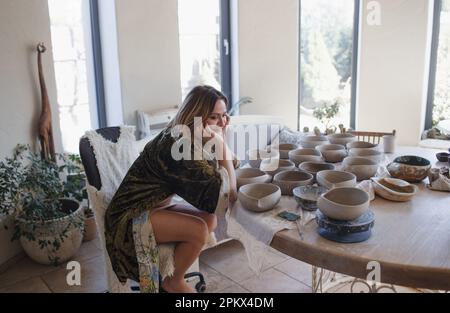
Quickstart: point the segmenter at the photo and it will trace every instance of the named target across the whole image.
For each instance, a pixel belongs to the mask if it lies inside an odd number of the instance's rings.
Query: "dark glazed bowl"
[[[402,156],[397,158],[386,167],[392,177],[404,180],[411,183],[416,183],[420,182],[425,178],[426,178],[431,167],[430,161],[424,158],[417,156]]]
[[[437,158],[439,162],[448,162],[449,160],[450,153],[449,155],[449,153],[441,152],[443,153],[438,153],[436,154],[436,158]]]

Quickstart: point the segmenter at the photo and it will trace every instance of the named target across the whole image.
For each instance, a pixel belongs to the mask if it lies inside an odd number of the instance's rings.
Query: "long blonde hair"
[[[186,97],[180,109],[168,126],[173,127],[177,125],[185,125],[192,129],[194,126],[194,117],[201,117],[204,124],[214,109],[215,105],[218,100],[223,100],[228,108],[228,99],[223,93],[210,86],[204,85],[200,85],[191,90]]]

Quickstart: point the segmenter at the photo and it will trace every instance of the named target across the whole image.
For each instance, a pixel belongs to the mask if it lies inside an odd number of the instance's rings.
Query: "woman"
[[[184,280],[185,273],[199,255],[210,233],[215,229],[217,222],[215,214],[216,209],[222,213],[237,197],[235,172],[233,160],[228,157],[230,153],[222,137],[229,120],[227,113],[228,100],[222,93],[209,86],[197,86],[189,93],[175,118],[166,129],[146,145],[143,152],[133,164],[115,194],[105,214],[105,228],[106,244],[113,268],[120,281],[125,282],[127,278],[141,282],[141,291],[158,292],[158,254],[156,244],[176,243],[174,255],[174,276],[164,278],[161,287],[168,292],[196,292]],[[194,120],[201,118],[201,126],[205,131],[206,137],[199,143],[204,144],[213,139],[217,149],[201,153],[203,158],[199,160],[191,158],[180,159],[173,156],[179,137],[173,135],[177,125],[186,125],[192,134],[196,133]],[[148,230],[149,238],[136,237],[136,219],[148,210],[150,216],[143,223]],[[171,198],[175,193],[192,205],[169,205]],[[198,148],[198,141],[191,140],[192,153]],[[138,246],[146,248],[146,251],[136,251]]]

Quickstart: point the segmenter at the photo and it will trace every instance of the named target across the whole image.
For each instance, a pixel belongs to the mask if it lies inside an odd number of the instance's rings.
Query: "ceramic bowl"
[[[241,186],[253,183],[267,183],[271,182],[272,178],[272,177],[259,169],[253,168],[242,168],[236,170],[237,188],[241,187]]]
[[[332,163],[337,163],[342,161],[347,155],[347,151],[345,147],[345,146],[337,144],[324,144],[326,145],[321,145],[316,147],[317,150],[321,152],[323,157],[324,157],[325,161]]]
[[[303,186],[313,183],[313,175],[309,174],[309,173],[298,170],[283,171],[275,175],[273,180],[273,184],[279,186],[283,195],[288,195],[293,196],[292,190],[296,187]]]
[[[392,177],[404,180],[411,183],[416,183],[420,182],[425,178],[426,178],[431,167],[430,161],[424,158],[417,156],[402,156],[394,159],[394,161],[387,165],[387,169],[389,173]]]
[[[343,160],[342,166],[342,170],[355,174],[357,181],[365,180],[369,179],[374,176],[377,172],[379,166],[378,163],[370,159],[365,158],[361,157],[348,157]]]
[[[439,162],[449,162],[449,158],[450,154],[449,153],[441,152],[436,154],[436,158],[437,158]]]
[[[341,188],[335,188],[319,196],[317,203],[319,210],[328,217],[337,220],[351,221],[356,219],[366,212],[369,208],[369,202],[370,202],[368,193],[358,188],[350,187],[345,187]]]
[[[245,209],[257,212],[262,212],[267,211],[275,207],[281,198],[281,191],[279,187],[273,184],[262,184],[257,183],[245,185],[239,188],[238,197],[239,200]]]
[[[299,169],[309,173],[313,175],[315,180],[316,178],[316,174],[321,171],[326,170],[333,170],[335,169],[335,165],[329,163],[321,162],[304,162],[299,165]]]
[[[303,148],[314,148],[319,145],[325,144],[329,144],[328,138],[324,136],[320,136],[308,135],[310,136],[305,136],[301,138],[300,142]]]
[[[383,160],[384,154],[380,151],[368,148],[351,148],[349,152],[349,156],[357,157],[361,157],[365,158],[370,159],[378,163],[379,163]]]
[[[407,182],[403,180],[391,178],[372,178],[374,190],[376,194],[385,199],[398,202],[410,201],[413,196],[417,193],[418,187]]]
[[[354,174],[343,171],[331,170],[325,170],[317,173],[316,177],[317,181],[320,185],[330,189],[341,187],[352,187],[356,186],[356,177]]]
[[[267,149],[269,150],[263,149],[253,149],[255,150],[250,150],[246,153],[249,159],[249,163],[251,167],[255,168],[259,168],[263,159],[279,159],[279,151],[274,149]]]
[[[356,141],[357,139],[358,138],[354,135],[349,133],[338,133],[336,134],[331,134],[327,136],[328,139],[331,144],[337,144],[345,146],[350,142]]]
[[[260,170],[261,170],[270,175],[273,177],[276,174],[283,171],[287,170],[291,170],[295,169],[295,165],[292,161],[283,159],[265,159],[261,161]]]
[[[289,159],[293,162],[294,162],[296,166],[304,162],[311,161],[319,162],[323,160],[321,152],[315,149],[311,148],[305,148],[303,149],[299,149],[293,150],[289,152]]]
[[[352,142],[347,143],[347,149],[358,148],[363,148],[377,150],[379,146],[372,143],[363,141],[354,141]]]
[[[287,143],[282,143],[284,144],[279,144],[278,148],[279,150],[281,160],[282,159],[289,159],[289,152],[293,150],[295,150],[299,148],[299,145],[295,144]]]
[[[307,186],[303,186],[297,187],[293,189],[293,195],[300,207],[305,210],[309,211],[313,211],[317,210],[317,200],[320,195],[328,191],[328,189],[322,186],[309,185]]]

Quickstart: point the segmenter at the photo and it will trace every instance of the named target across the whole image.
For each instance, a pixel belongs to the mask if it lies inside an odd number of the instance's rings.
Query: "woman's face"
[[[229,121],[229,117],[227,113],[226,103],[221,99],[216,102],[214,109],[207,119],[206,124],[210,126],[216,126],[222,129],[223,131],[226,126],[227,126]]]

